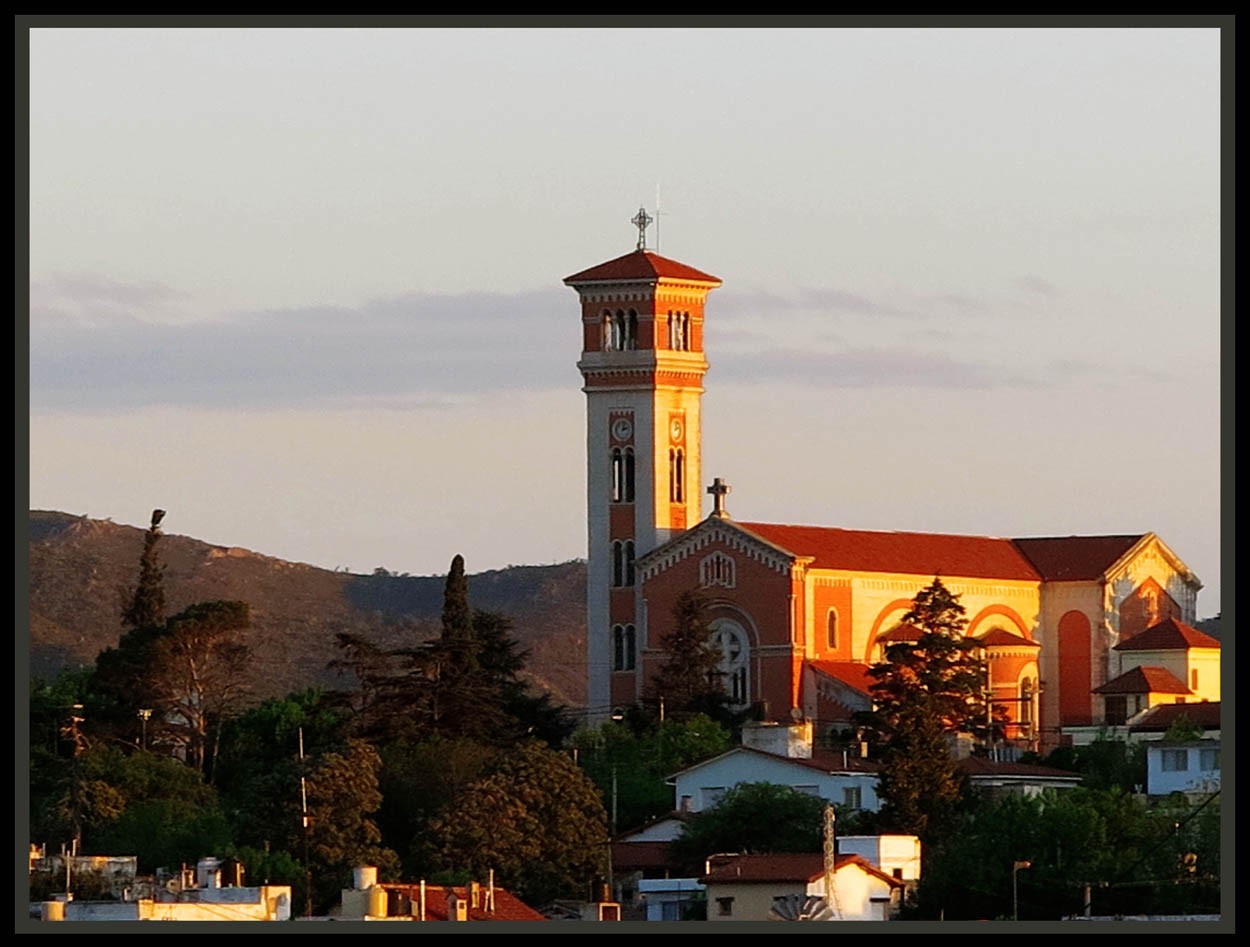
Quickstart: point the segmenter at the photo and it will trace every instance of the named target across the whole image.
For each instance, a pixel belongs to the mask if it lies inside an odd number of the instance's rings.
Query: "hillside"
[[[335,633],[347,631],[364,635],[385,647],[412,645],[438,633],[444,576],[355,575],[272,558],[243,549],[214,546],[186,536],[165,533],[158,548],[165,571],[166,612],[171,615],[193,602],[233,598],[249,603],[252,612],[253,688],[258,696],[278,696],[309,685],[333,687],[341,683],[325,665],[337,655]],[[57,512],[29,512],[30,674],[47,678],[63,668],[91,664],[100,650],[116,644],[120,634],[120,606],[123,590],[136,580],[144,530]],[[533,683],[570,707],[585,703],[585,563],[576,561],[550,566],[523,566],[469,576],[471,605],[511,616],[517,637],[531,653],[528,670]]]

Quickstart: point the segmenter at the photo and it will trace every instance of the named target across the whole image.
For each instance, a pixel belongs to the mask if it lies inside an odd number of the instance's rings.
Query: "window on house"
[[[1221,768],[1220,749],[1202,749],[1199,751],[1200,757],[1200,767],[1203,771],[1212,772],[1218,772]]]
[[[819,787],[815,785],[797,785],[793,787],[796,792],[812,796],[819,796]]]
[[[733,912],[734,897],[723,897],[716,899],[717,903],[717,912],[719,916],[732,916]]]
[[[857,810],[862,808],[862,787],[843,787],[843,807],[849,810]]]
[[[1188,751],[1184,749],[1163,749],[1161,753],[1161,769],[1165,772],[1183,772],[1188,770]]]
[[[1123,696],[1107,696],[1105,700],[1105,721],[1107,725],[1123,725],[1127,718],[1127,698]]]
[[[1199,674],[1198,669],[1191,669],[1190,675],[1191,677],[1190,689],[1196,691],[1198,690],[1199,684]]]
[[[827,648],[831,650],[838,648],[838,615],[836,609],[830,608],[827,617],[826,638]]]

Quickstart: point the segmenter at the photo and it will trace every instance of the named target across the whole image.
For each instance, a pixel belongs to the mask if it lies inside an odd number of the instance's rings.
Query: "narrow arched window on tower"
[[[612,502],[632,502],[632,452],[627,452],[619,448],[613,448],[611,454],[612,478],[611,498]]]
[[[602,343],[602,347],[604,351],[610,351],[613,347],[613,322],[610,310],[604,310],[601,321]]]
[[[831,650],[838,648],[838,615],[836,609],[831,608],[828,613],[827,620],[827,648]]]
[[[638,316],[636,310],[630,309],[627,316],[625,342],[624,348],[631,350],[637,348],[638,324]]]
[[[634,542],[631,540],[624,543],[624,562],[625,568],[624,585],[632,587],[635,583],[635,557]]]
[[[631,624],[619,625],[613,625],[613,671],[627,671],[632,670],[636,667],[635,626]]]
[[[680,448],[671,448],[669,452],[670,468],[670,502],[677,503],[684,502],[684,451]]]
[[[619,541],[612,542],[612,586],[619,587],[624,584],[624,576],[625,572],[624,567],[623,544]]]

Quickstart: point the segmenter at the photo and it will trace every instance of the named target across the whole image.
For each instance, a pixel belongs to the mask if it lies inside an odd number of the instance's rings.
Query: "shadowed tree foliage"
[[[361,687],[354,700],[359,711],[358,724],[360,734],[379,743],[427,738],[466,739],[506,746],[522,736],[537,736],[555,746],[571,733],[574,725],[568,710],[555,704],[546,695],[534,694],[521,676],[528,655],[513,636],[511,620],[495,613],[470,609],[463,559],[454,557],[445,587],[442,632],[438,638],[414,647],[387,651],[360,637],[343,634],[338,636],[343,656],[331,666],[354,673]]]
[[[481,880],[494,868],[496,880],[531,904],[541,904],[558,897],[584,898],[592,881],[604,871],[608,837],[603,805],[593,784],[566,755],[552,750],[537,741],[526,741],[510,751],[498,754],[492,767],[471,785],[430,827],[430,842],[444,871],[467,872]]]
[[[1090,883],[1094,915],[1137,914],[1219,913],[1219,835],[1209,829],[1218,823],[1218,807],[1151,808],[1120,790],[1091,790],[1081,788],[1028,798],[1016,795],[974,800],[965,810],[957,832],[950,832],[934,847],[921,880],[918,900],[919,916],[933,919],[1010,918],[1012,913],[1012,864],[1024,860],[1030,864],[1017,875],[1020,920],[1055,920],[1084,912],[1084,884]]]
[[[719,719],[727,716],[728,699],[723,686],[721,667],[722,655],[713,642],[708,625],[706,600],[695,591],[685,591],[678,596],[674,604],[667,629],[660,633],[660,643],[666,655],[658,673],[648,687],[648,698],[653,702],[663,701],[665,716],[680,716],[703,713]]]
[[[730,749],[731,733],[718,722],[705,715],[695,715],[683,721],[668,719],[662,722],[644,718],[637,729],[624,723],[610,722],[595,729],[584,729],[573,735],[572,743],[581,766],[598,787],[611,817],[615,781],[616,830],[632,829],[673,810],[673,788],[666,781],[673,773]]]
[[[132,629],[163,626],[165,603],[163,583],[164,577],[164,566],[160,563],[157,547],[162,534],[159,525],[166,512],[158,509],[153,511],[150,525],[144,536],[144,546],[140,560],[140,572],[137,584],[133,589],[123,591],[122,618],[123,626]]]
[[[251,651],[240,639],[240,633],[250,626],[249,608],[244,602],[220,601],[194,604],[170,619],[163,633],[153,642],[150,664],[143,678],[152,700],[154,728],[153,746],[162,741],[191,765],[209,774],[217,751],[220,724],[229,716],[239,711],[247,697],[246,670]]]
[[[825,803],[821,799],[786,786],[764,783],[744,783],[731,788],[714,807],[699,812],[684,826],[682,834],[673,844],[673,853],[689,871],[699,875],[703,872],[705,859],[712,854],[728,852],[820,852],[822,845],[822,820]]]

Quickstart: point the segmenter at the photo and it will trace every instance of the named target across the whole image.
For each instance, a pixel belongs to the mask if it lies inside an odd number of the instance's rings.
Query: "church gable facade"
[[[703,349],[704,301],[720,279],[645,249],[647,214],[640,210],[636,251],[565,278],[581,299],[581,369],[587,401],[588,619],[588,696],[592,718],[654,695],[648,686],[668,659],[663,646],[678,596],[693,589],[706,601],[709,632],[721,655],[722,681],[732,704],[771,721],[805,718],[822,730],[848,725],[853,712],[871,707],[866,669],[881,659],[886,643],[910,632],[901,622],[917,593],[939,576],[966,609],[967,633],[983,650],[993,702],[1006,721],[1005,738],[1037,748],[1056,744],[1063,726],[1089,726],[1104,713],[1104,698],[1095,692],[1122,671],[1114,648],[1163,620],[1194,622],[1199,581],[1155,534],[1011,539],[737,522],[727,512],[728,487],[718,479],[708,489],[714,509],[702,519],[701,422],[702,381],[708,365]]]

